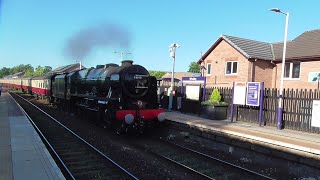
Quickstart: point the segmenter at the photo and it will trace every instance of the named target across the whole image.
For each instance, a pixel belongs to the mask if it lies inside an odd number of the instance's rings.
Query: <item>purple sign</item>
[[[182,81],[185,83],[186,82],[193,82],[204,83],[206,78],[204,77],[182,77]]]
[[[253,106],[259,106],[260,102],[259,100],[260,98],[260,82],[248,82],[247,85],[247,90],[246,101],[246,105]]]

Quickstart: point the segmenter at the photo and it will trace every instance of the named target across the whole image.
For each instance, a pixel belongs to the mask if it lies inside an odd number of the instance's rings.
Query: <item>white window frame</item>
[[[225,66],[225,75],[237,75],[238,73],[239,66],[239,62],[238,61],[226,61]],[[230,62],[231,62],[231,70],[230,74],[227,74],[227,63]],[[237,64],[237,72],[236,73],[232,73],[233,71],[233,66],[234,62],[238,63]]]
[[[210,76],[212,73],[212,63],[207,63],[206,66],[206,76]],[[208,66],[210,65],[210,73],[208,73],[208,68],[209,70]]]
[[[300,80],[301,74],[301,62],[299,62],[300,67],[298,68],[300,68],[299,71],[299,78],[292,78],[293,70],[293,64],[295,64],[295,62],[285,62],[285,64],[290,64],[289,73],[289,77],[285,77],[285,73],[283,73],[283,76],[284,80]],[[296,63],[297,65],[297,62]]]

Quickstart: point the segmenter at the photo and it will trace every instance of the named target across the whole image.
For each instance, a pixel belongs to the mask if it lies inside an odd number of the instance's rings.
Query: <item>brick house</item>
[[[281,73],[282,60],[283,42],[275,43],[270,43],[246,39],[232,36],[222,35],[207,51],[197,63],[206,67],[203,73],[207,78],[207,86],[224,87],[231,87],[233,82],[251,82],[249,81],[265,82],[265,88],[279,88]],[[320,29],[318,30],[307,31],[291,41],[287,41],[287,48],[285,69],[284,76],[284,88],[315,89],[318,87],[318,80],[320,77]]]
[[[182,77],[199,77],[200,75],[200,73],[184,72],[175,72],[174,75],[175,82],[175,86],[181,86],[181,83]],[[170,72],[168,72],[162,76],[163,81],[162,84],[164,86],[170,86],[171,84],[171,79],[172,73]]]

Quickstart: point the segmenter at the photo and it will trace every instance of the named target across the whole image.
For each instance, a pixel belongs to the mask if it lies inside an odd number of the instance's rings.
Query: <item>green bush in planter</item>
[[[228,103],[224,102],[221,101],[221,96],[219,90],[216,88],[215,88],[212,93],[209,100],[202,103],[204,105],[211,105],[215,106],[222,105],[228,105]]]

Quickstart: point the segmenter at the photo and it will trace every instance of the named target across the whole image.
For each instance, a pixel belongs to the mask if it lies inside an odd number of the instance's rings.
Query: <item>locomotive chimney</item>
[[[133,61],[131,60],[124,60],[122,61],[121,62],[121,66],[125,67],[133,65]]]

